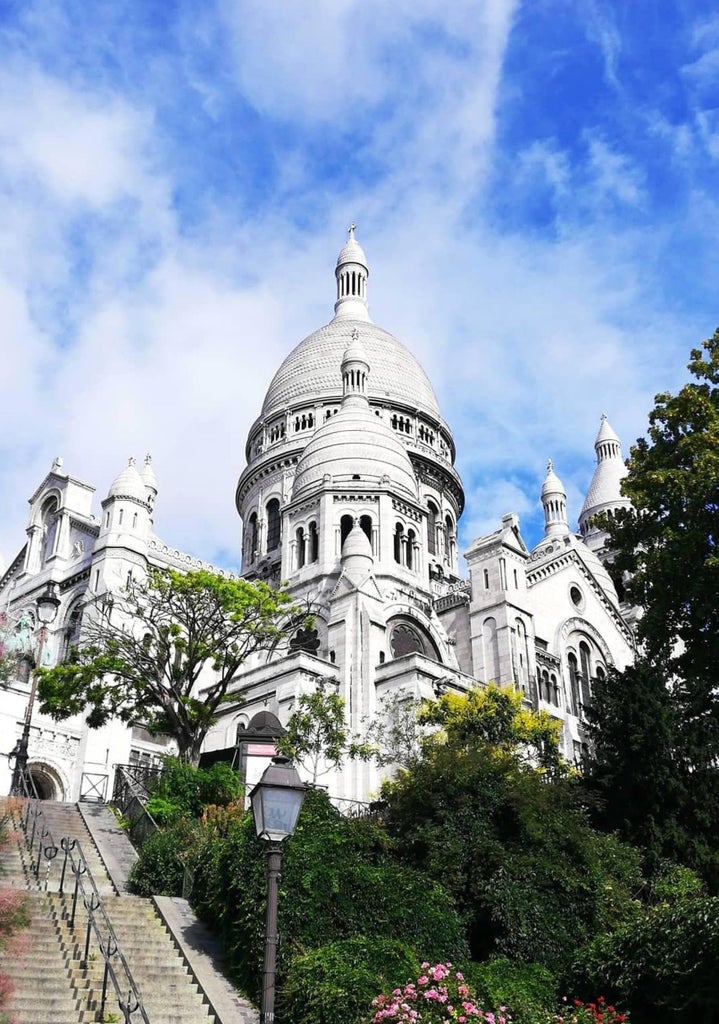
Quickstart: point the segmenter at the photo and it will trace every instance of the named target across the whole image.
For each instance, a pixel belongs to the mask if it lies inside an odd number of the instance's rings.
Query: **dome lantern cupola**
[[[355,327],[351,336],[352,340],[343,356],[341,367],[343,390],[342,404],[359,399],[368,402],[366,386],[370,368],[368,358],[360,339],[359,331]]]
[[[545,520],[545,537],[569,535],[569,528],[567,519],[566,492],[562,483],[554,471],[553,462],[549,459],[547,465],[547,474],[541,489],[541,498],[544,510]]]
[[[369,274],[365,253],[353,235],[357,227],[352,223],[348,231],[349,237],[338,257],[335,273],[337,284],[337,299],[334,306],[335,314],[334,320],[349,319],[370,321],[367,300],[367,282]]]

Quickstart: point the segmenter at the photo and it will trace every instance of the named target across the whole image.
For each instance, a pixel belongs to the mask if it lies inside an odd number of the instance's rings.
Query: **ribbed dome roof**
[[[108,492],[108,498],[113,497],[128,497],[137,499],[146,503],[146,488],[140,475],[136,467],[134,459],[131,459],[127,467],[125,467],[112,483]]]
[[[333,321],[308,336],[288,355],[276,373],[268,389],[262,408],[263,418],[284,410],[300,400],[340,400],[341,362],[350,341],[353,329],[357,330],[372,369],[368,387],[368,397],[412,405],[439,419],[439,406],[429,379],[416,359],[400,341],[371,322],[351,319]]]
[[[346,263],[358,263],[367,268],[367,260],[363,249],[354,237],[354,233],[353,233],[340,251],[337,262],[338,267]]]
[[[627,474],[627,468],[621,460],[605,459],[596,466],[580,515],[580,520],[591,511],[599,512],[604,508],[610,506],[629,506],[629,500],[621,494],[621,482]]]
[[[390,429],[369,407],[365,399],[357,397],[344,401],[339,411],[319,428],[307,445],[297,465],[293,488],[293,499],[298,498],[323,480],[328,473],[333,481],[358,487],[378,484],[384,476],[388,476],[393,487],[417,499],[417,484],[407,450]]]

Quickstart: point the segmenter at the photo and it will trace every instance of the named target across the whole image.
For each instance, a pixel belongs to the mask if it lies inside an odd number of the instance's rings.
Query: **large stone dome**
[[[276,373],[268,389],[262,408],[262,417],[266,418],[296,404],[299,399],[310,401],[338,399],[341,361],[355,329],[358,333],[372,368],[372,374],[368,384],[368,397],[372,400],[412,407],[440,419],[438,403],[429,379],[417,360],[399,340],[371,322],[351,319],[336,319],[308,336],[288,355]]]

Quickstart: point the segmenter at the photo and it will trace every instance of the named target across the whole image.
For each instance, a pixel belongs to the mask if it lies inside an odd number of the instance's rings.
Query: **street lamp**
[[[28,758],[28,750],[31,722],[37,688],[37,673],[33,672],[31,687],[22,734],[9,756],[15,758],[11,788],[11,795],[21,795],[21,780],[25,777]],[[61,601],[56,595],[56,588],[54,584],[48,583],[45,589],[37,599],[36,604],[38,619],[41,624],[38,636],[39,643],[36,666],[41,666],[44,645],[47,638],[47,627],[54,621]]]
[[[278,896],[283,841],[294,833],[306,789],[294,767],[286,756],[276,755],[250,794],[250,799],[257,836],[267,841],[267,898],[263,979],[260,1024],[274,1024],[275,981],[278,934],[277,930]]]

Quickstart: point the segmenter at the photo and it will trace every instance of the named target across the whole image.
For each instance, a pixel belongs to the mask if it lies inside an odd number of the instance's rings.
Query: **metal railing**
[[[159,770],[149,770],[139,766],[118,764],[114,766],[115,773],[112,802],[126,820],[128,835],[133,844],[139,847],[159,829],[157,824],[145,806],[151,795],[151,784],[160,774]]]
[[[20,818],[30,854],[32,872],[44,891],[55,891],[65,896],[69,870],[73,879],[69,928],[74,929],[79,903],[87,912],[84,953],[80,963],[86,969],[91,959],[90,948],[91,940],[94,935],[103,960],[103,975],[98,1018],[104,1019],[109,990],[111,984],[125,1024],[141,1021],[145,1024],[151,1023],[142,1003],[141,995],[114,931],[79,841],[68,837],[62,838],[58,848],[43,814],[40,800],[31,777],[24,773],[20,776],[21,799],[27,801]],[[52,869],[57,866],[60,848],[64,854],[56,890],[50,886]],[[45,862],[44,881],[40,880],[41,865]]]
[[[112,802],[128,823],[127,831],[129,837],[135,846],[141,847],[148,838],[160,829],[147,808],[146,802],[151,798],[151,783],[161,775],[161,769],[146,769],[140,766],[128,765],[115,765],[115,777]],[[182,898],[189,899],[194,883],[194,874],[182,857],[177,855],[176,859],[183,871],[182,891]]]

